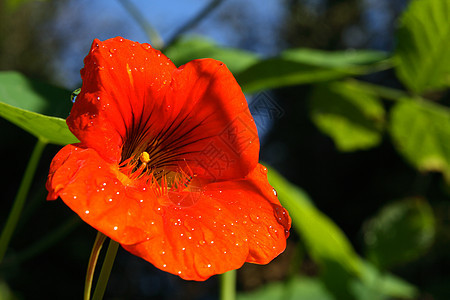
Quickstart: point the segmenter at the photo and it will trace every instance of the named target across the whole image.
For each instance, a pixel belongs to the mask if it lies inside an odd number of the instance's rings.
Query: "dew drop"
[[[277,190],[276,192],[275,188],[273,188],[273,192],[276,197],[277,195]]]
[[[89,214],[90,212],[91,211],[87,210],[86,209],[85,214]]]
[[[180,274],[183,272],[179,271],[176,273]]]
[[[163,264],[164,269],[167,265],[165,264]]]
[[[120,193],[121,192],[117,191],[116,194],[119,195]]]
[[[267,168],[262,165],[261,164],[260,169],[261,173],[263,174],[267,174]]]
[[[113,230],[114,228],[114,230],[118,230],[118,226],[114,226]]]
[[[211,264],[208,264],[207,267],[210,268],[211,266]]]

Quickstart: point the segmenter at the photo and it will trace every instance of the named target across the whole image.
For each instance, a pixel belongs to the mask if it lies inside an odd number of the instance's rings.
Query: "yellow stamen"
[[[143,165],[146,166],[149,161],[150,161],[150,157],[148,153],[144,151],[145,152],[142,152],[139,158]]]

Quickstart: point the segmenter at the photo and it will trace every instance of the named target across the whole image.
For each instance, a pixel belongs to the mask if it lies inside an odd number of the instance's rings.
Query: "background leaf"
[[[0,116],[1,116],[35,136],[48,142],[63,145],[76,142],[78,141],[69,130],[64,119],[55,116],[59,116],[66,117],[72,104],[70,101],[70,92],[64,89],[40,82],[36,80],[32,80],[17,72],[5,71],[7,72],[0,72]]]
[[[7,104],[26,110],[42,114],[64,118],[68,116],[72,105],[70,98],[71,92],[65,89],[36,80],[28,78],[20,73],[13,71],[2,71],[0,74],[0,101]]]
[[[329,260],[343,266],[343,268],[352,272],[358,272],[359,268],[359,259],[350,243],[341,230],[325,215],[316,209],[306,194],[299,188],[291,184],[274,170],[270,168],[269,173],[269,182],[274,186],[278,193],[278,196],[282,204],[288,211],[293,221],[293,226],[300,234],[310,254],[319,264],[326,264]]]
[[[348,67],[356,69],[358,66],[364,68],[373,67],[373,64],[384,62],[388,64],[388,55],[384,52],[372,50],[357,50],[335,51],[325,51],[316,49],[304,48],[299,48],[295,49],[291,49],[285,50],[282,54],[283,58],[312,65],[330,68],[331,67]]]
[[[77,138],[71,133],[64,119],[56,117],[51,117],[21,109],[4,103],[0,102],[0,116],[1,116],[42,140],[49,143],[64,145],[78,142]]]
[[[395,105],[391,111],[390,122],[390,132],[394,143],[400,153],[414,166],[422,171],[439,171],[443,173],[449,183],[450,181],[450,142],[450,113],[449,109],[443,106],[429,102],[420,102],[409,99],[403,99],[405,100]]]
[[[226,64],[232,73],[237,73],[251,65],[259,60],[259,56],[254,53],[237,49],[220,47],[210,40],[199,37],[187,38],[179,40],[164,51],[165,54],[178,66],[182,65],[194,59],[205,58],[211,58],[219,60]]]
[[[363,51],[327,52],[319,50],[309,49],[292,49],[284,52],[278,57],[266,59],[256,63],[236,75],[236,78],[244,91],[249,93],[257,91],[295,85],[321,82],[356,75],[364,74],[377,68],[377,64],[386,58],[385,54],[381,52],[371,51]]]
[[[361,267],[360,278],[351,280],[350,286],[353,295],[355,295],[357,300],[397,299],[416,299],[418,292],[417,288],[401,279],[386,272],[381,272],[374,266],[367,261],[363,261]]]
[[[277,282],[268,284],[262,288],[255,291],[244,293],[239,293],[237,297],[238,300],[278,300],[276,299],[291,300],[301,299],[310,300],[334,300],[335,298],[327,291],[322,282],[316,279],[305,277],[296,276],[287,282]]]
[[[372,219],[366,225],[364,231],[364,238],[366,246],[367,257],[376,265],[382,269],[387,269],[401,263],[405,263],[415,259],[429,249],[434,239],[435,231],[435,222],[432,210],[428,203],[424,200],[416,198],[411,198],[400,201],[391,203],[385,207]]]
[[[395,59],[398,64],[396,70],[398,76],[409,89],[418,94],[428,90],[444,87],[450,85],[450,57],[449,53],[450,43],[450,1],[446,0],[414,0],[402,16],[397,36],[398,37],[397,48],[395,52]]]
[[[340,151],[352,151],[371,148],[381,143],[385,114],[383,106],[380,100],[375,96],[364,88],[350,82],[332,82],[319,85],[315,87],[310,100],[310,114],[313,121],[320,130],[331,137]]]

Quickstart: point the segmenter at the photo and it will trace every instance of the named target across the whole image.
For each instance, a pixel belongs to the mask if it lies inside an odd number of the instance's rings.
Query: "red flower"
[[[66,146],[54,157],[47,182],[48,199],[53,200],[59,197],[86,222],[119,243],[128,251],[150,262],[160,269],[190,280],[204,280],[213,275],[238,268],[245,262],[266,264],[284,250],[290,224],[288,213],[281,207],[274,190],[267,181],[266,168],[258,163],[259,143],[255,125],[242,92],[232,75],[223,63],[210,59],[195,60],[177,69],[170,60],[147,44],[140,44],[119,37],[101,42],[95,39],[81,71],[83,85],[66,123],[81,143]]]

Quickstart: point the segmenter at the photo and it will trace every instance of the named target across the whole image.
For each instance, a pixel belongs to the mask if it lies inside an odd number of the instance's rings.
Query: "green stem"
[[[11,239],[13,233],[16,227],[25,203],[33,178],[41,156],[44,149],[48,142],[38,139],[30,158],[23,177],[19,187],[19,189],[15,199],[9,215],[4,228],[0,237],[0,263],[3,259]]]
[[[105,241],[107,237],[103,233],[99,232],[98,232],[93,246],[89,260],[86,276],[85,283],[84,296],[84,300],[89,300],[90,298],[93,278],[95,270],[96,265],[98,260],[99,254]]]
[[[220,299],[223,300],[234,300],[236,297],[236,270],[232,270],[220,275]]]
[[[106,255],[103,264],[92,299],[95,300],[100,300],[102,299],[106,289],[109,278],[113,265],[115,258],[119,245],[116,241],[110,240],[110,241]]]
[[[162,39],[156,30],[152,26],[144,17],[141,12],[131,1],[127,0],[118,0],[122,5],[135,20],[144,31],[149,38],[153,47],[153,48],[160,49],[164,48],[164,43]]]

